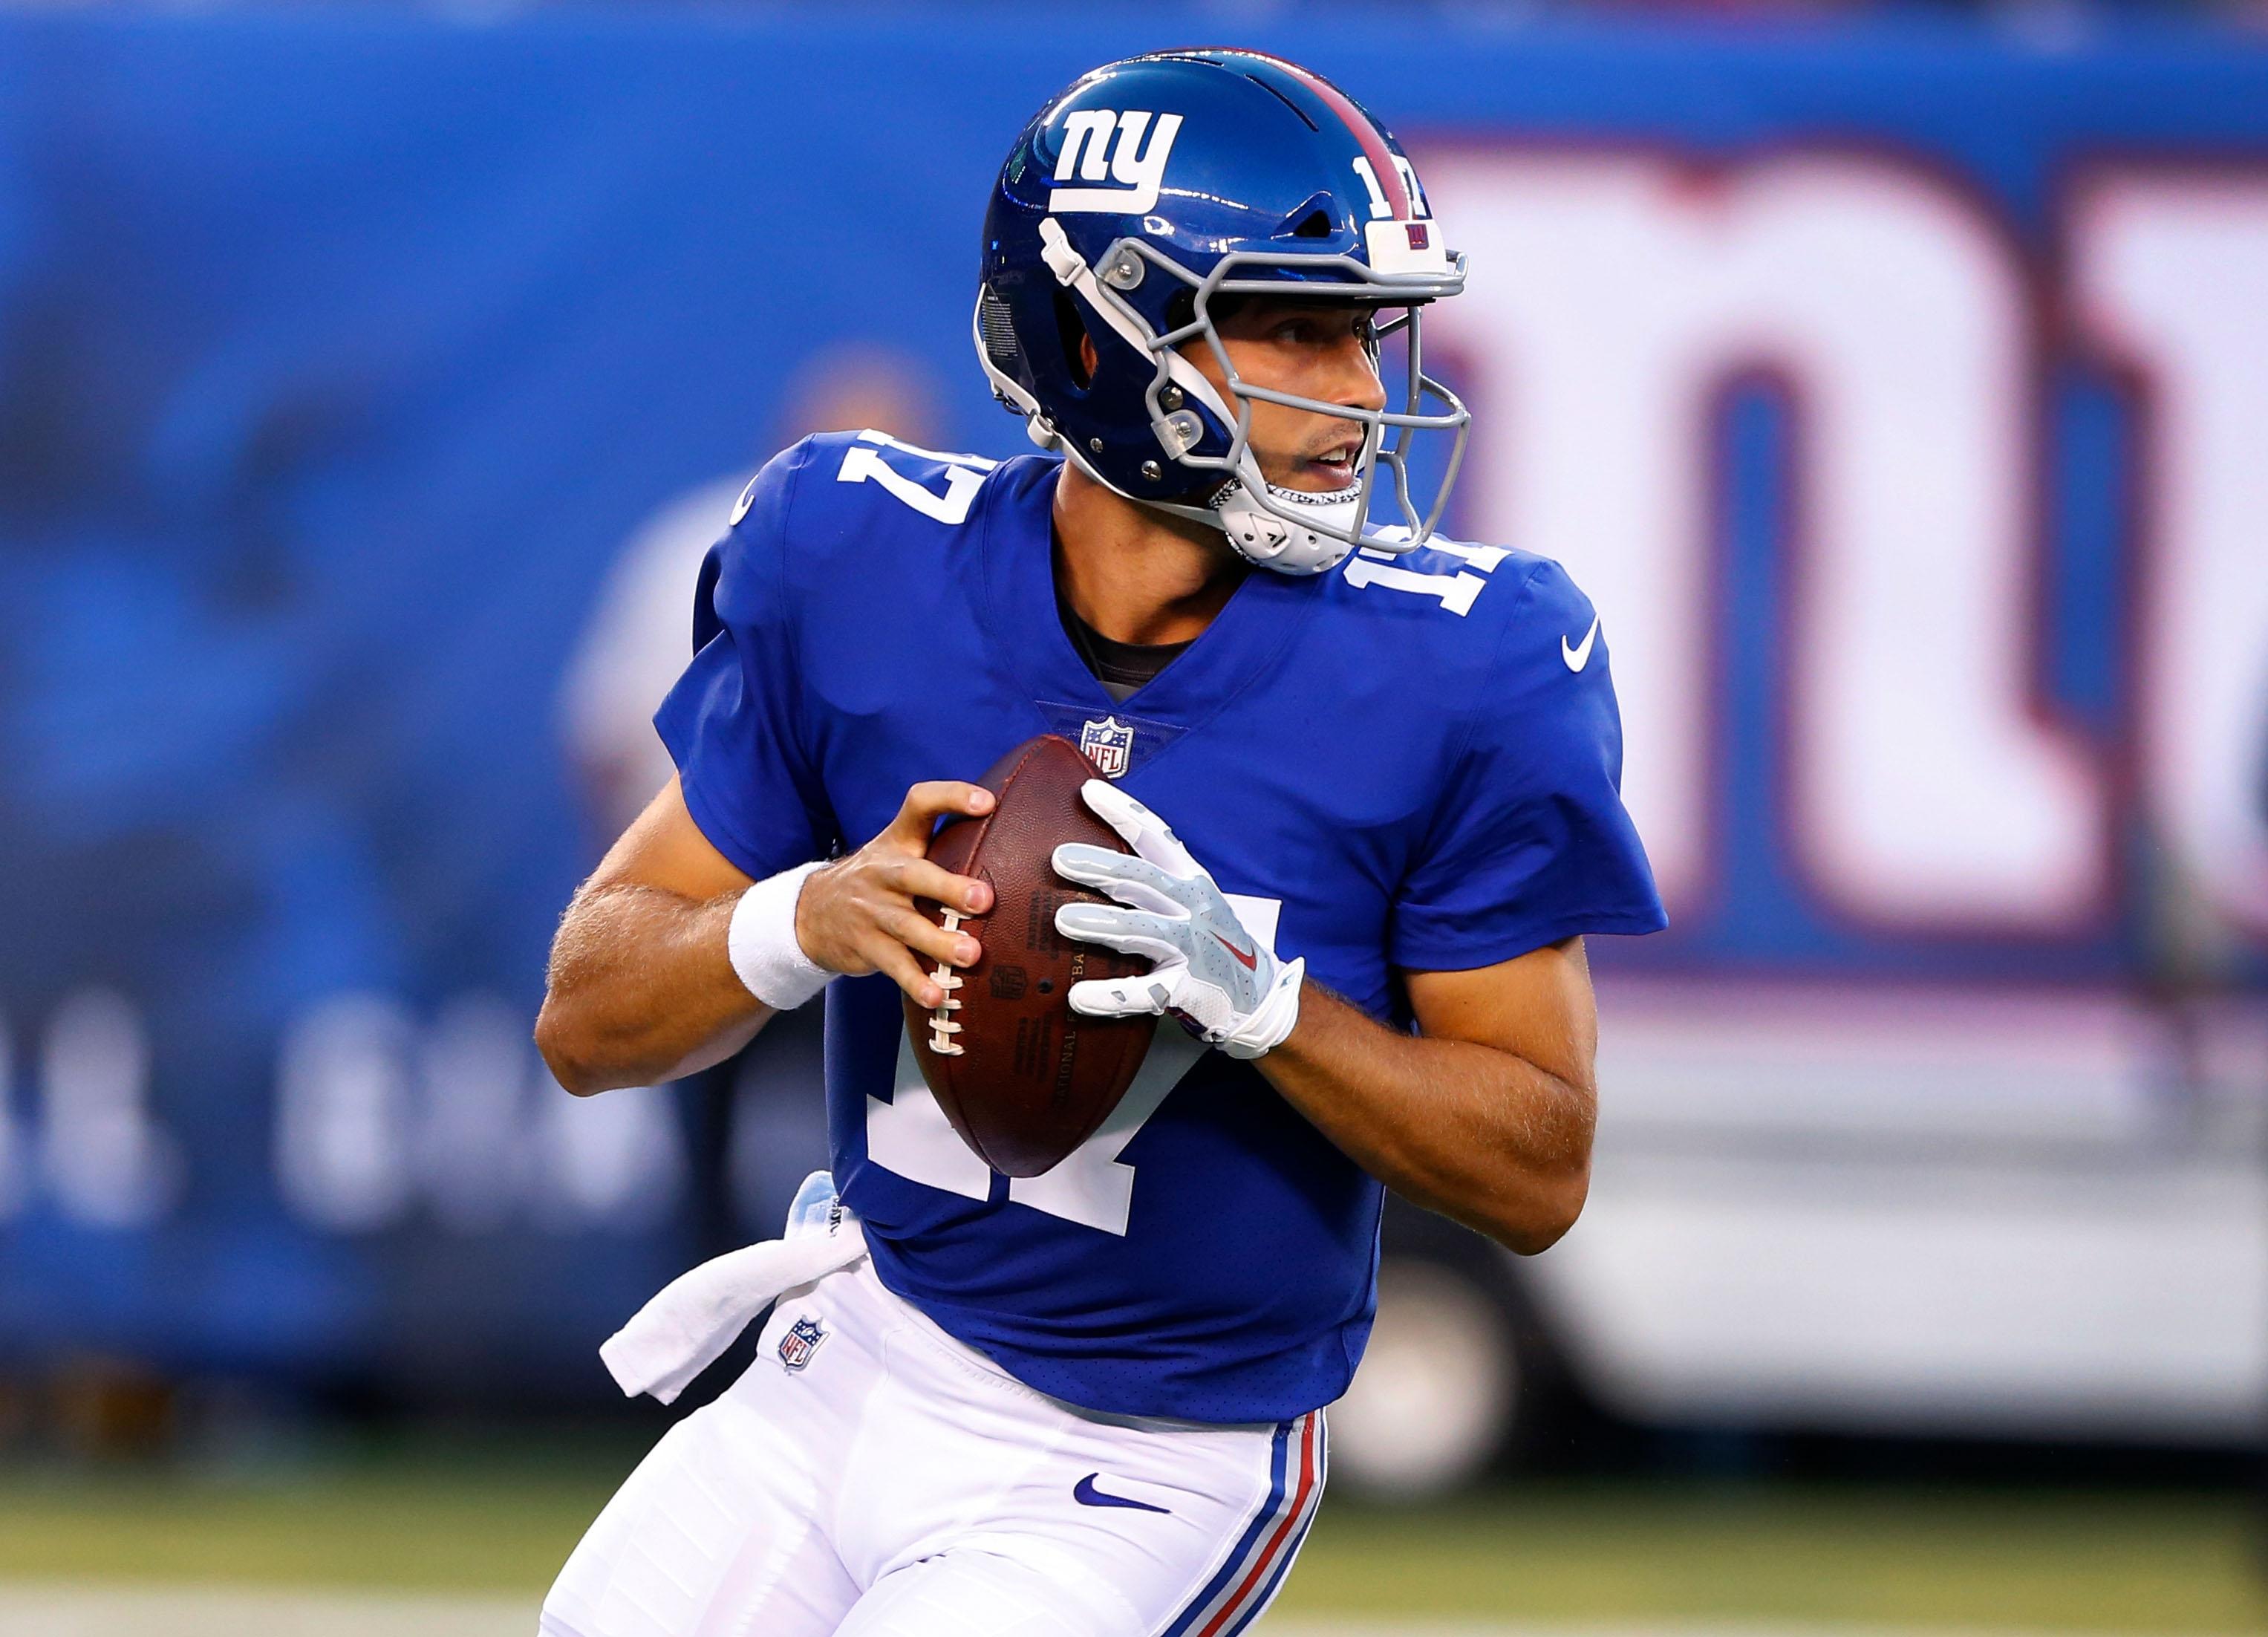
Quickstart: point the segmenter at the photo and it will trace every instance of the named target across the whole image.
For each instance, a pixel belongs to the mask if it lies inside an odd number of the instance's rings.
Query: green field
[[[1522,1485],[1445,1508],[1388,1511],[1329,1501],[1279,1608],[1287,1613],[1401,1617],[1479,1616],[1543,1621],[1761,1620],[2070,1630],[2234,1633],[2268,1629],[2268,1602],[2257,1572],[2260,1520],[2240,1495],[1631,1483]],[[0,1579],[51,1582],[185,1582],[538,1594],[624,1466],[626,1457],[459,1452],[347,1457],[227,1476],[27,1469],[0,1476]]]

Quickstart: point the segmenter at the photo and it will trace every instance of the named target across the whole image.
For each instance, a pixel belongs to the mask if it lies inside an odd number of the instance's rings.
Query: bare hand
[[[851,976],[883,971],[924,1009],[934,1009],[946,996],[929,974],[939,962],[962,969],[975,963],[980,954],[978,942],[966,933],[948,933],[916,907],[915,899],[926,899],[968,914],[982,914],[992,905],[992,889],[985,882],[950,873],[927,861],[926,849],[937,820],[948,815],[980,815],[991,810],[995,798],[979,785],[958,781],[930,781],[914,785],[892,822],[858,852],[808,876],[796,907],[795,934],[806,956],[821,968]]]

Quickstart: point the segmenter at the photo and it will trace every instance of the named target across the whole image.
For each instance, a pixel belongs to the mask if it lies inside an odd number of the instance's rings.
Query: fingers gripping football
[[[925,859],[932,827],[947,815],[977,815],[990,810],[996,798],[980,786],[953,781],[934,781],[912,786],[895,820],[858,852],[815,873],[807,880],[797,903],[797,937],[809,960],[828,970],[852,975],[884,971],[923,1007],[935,1007],[946,998],[939,974],[973,964],[981,952],[975,939],[933,922],[917,907],[917,899],[931,900],[965,913],[980,913],[990,905],[992,890],[989,883],[950,874]]]
[[[1064,844],[1051,855],[1058,874],[1110,896],[1116,904],[1068,903],[1057,910],[1055,924],[1063,935],[1152,961],[1151,973],[1127,980],[1086,980],[1072,986],[1068,997],[1071,1009],[1094,1017],[1173,1013],[1208,1042],[1237,1058],[1256,1058],[1283,1042],[1296,1023],[1304,961],[1282,962],[1245,927],[1211,876],[1150,808],[1099,778],[1081,790],[1085,802],[1136,851],[1134,858],[1082,844]]]

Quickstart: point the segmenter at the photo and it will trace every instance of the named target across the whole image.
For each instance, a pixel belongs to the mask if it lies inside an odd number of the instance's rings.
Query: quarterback
[[[723,1397],[669,1431],[590,1529],[542,1609],[548,1637],[1228,1635],[1257,1619],[1284,1581],[1323,1489],[1323,1408],[1346,1390],[1369,1331],[1383,1186],[1527,1253],[1562,1235],[1585,1199],[1594,1107],[1595,1018],[1582,936],[1657,930],[1663,912],[1619,792],[1620,732],[1599,618],[1556,563],[1435,535],[1468,417],[1420,366],[1418,312],[1464,284],[1410,161],[1372,115],[1318,75],[1271,56],[1211,49],[1163,53],[1099,68],[1051,100],[1012,146],[990,204],[973,329],[981,367],[1041,452],[1002,461],[911,447],[875,431],[806,439],[757,474],[698,578],[692,661],[656,717],[679,771],[577,894],[558,932],[538,1042],[563,1086],[580,1095],[684,1074],[740,1049],[772,1014],[825,994],[831,1169],[808,1184],[788,1235],[689,1273],[608,1346],[625,1388],[671,1397],[774,1296],[756,1361]],[[900,992],[932,1009],[978,947],[916,902],[983,913],[990,889],[924,857],[937,823],[992,801],[970,778],[1017,743],[1051,731],[1082,745],[1102,772],[1083,798],[1134,850],[1057,849],[1056,870],[1115,902],[1059,910],[1059,933],[1152,962],[1142,977],[1075,984],[1069,1003],[1088,1015],[1156,1014],[1154,1044],[1118,1110],[1083,1147],[1039,1177],[998,1176],[956,1135],[914,1066]],[[1445,478],[1418,483],[1418,440],[1438,440]]]

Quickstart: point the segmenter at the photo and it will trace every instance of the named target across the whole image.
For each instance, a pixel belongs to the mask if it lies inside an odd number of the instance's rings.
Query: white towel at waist
[[[704,1263],[668,1284],[600,1348],[601,1359],[627,1397],[647,1392],[666,1405],[723,1353],[764,1308],[787,1292],[857,1262],[866,1255],[862,1227],[837,1198],[830,1174],[821,1170],[806,1178],[791,1209],[783,1238],[750,1245]]]

